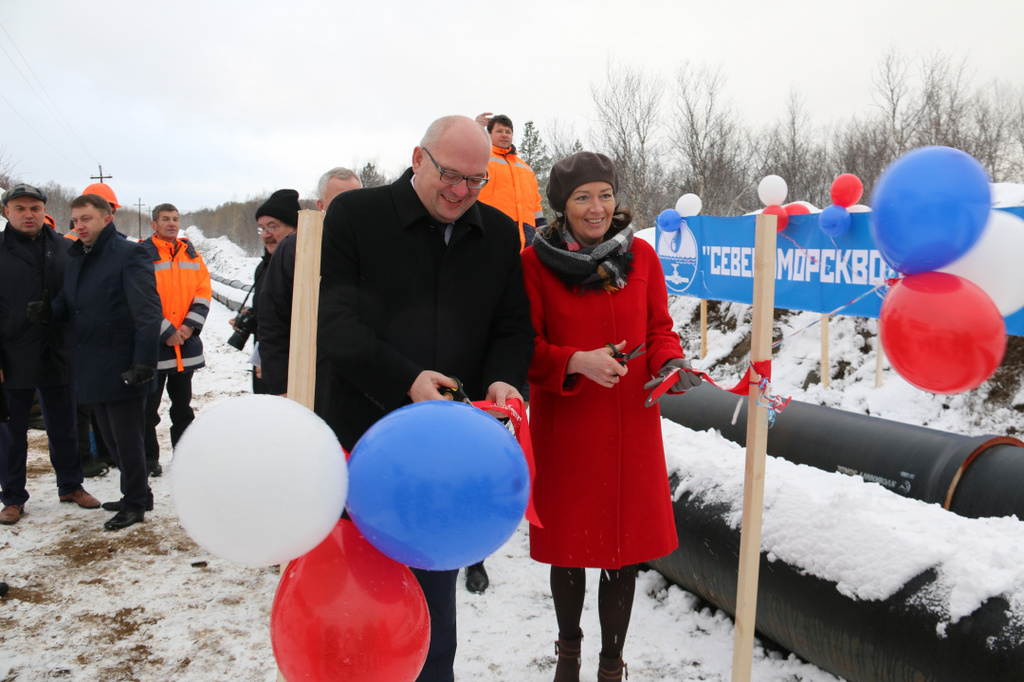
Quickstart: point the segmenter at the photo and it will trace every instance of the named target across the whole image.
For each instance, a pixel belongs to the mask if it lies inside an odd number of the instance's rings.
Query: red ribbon
[[[753,381],[751,378],[751,372],[756,371],[759,377],[771,380],[771,360],[752,362],[748,367],[744,375],[734,387],[725,390],[737,395],[749,395],[749,389],[751,385],[758,385],[760,381]],[[715,381],[705,372],[698,370],[686,370],[698,375],[711,384],[718,387]]]
[[[530,495],[525,515],[526,519],[533,525],[544,528],[535,510],[533,494],[535,474],[535,464],[526,411],[523,401],[517,398],[508,399],[506,406],[499,406],[492,401],[474,401],[472,405],[485,411],[501,413],[509,418],[514,430],[516,438],[524,454],[529,471],[530,483]]]

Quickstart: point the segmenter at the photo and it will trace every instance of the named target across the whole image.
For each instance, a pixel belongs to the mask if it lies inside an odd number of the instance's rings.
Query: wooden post
[[[317,318],[319,294],[321,245],[323,226],[323,212],[308,209],[300,211],[297,235],[295,272],[293,292],[287,391],[288,397],[313,410],[315,383]]]
[[[821,383],[823,387],[828,388],[830,384],[829,351],[829,314],[821,314],[821,352],[820,367]]]
[[[296,239],[296,249],[289,352],[287,396],[311,410],[314,406],[316,358],[316,346],[321,252],[324,212],[306,209],[300,211]],[[278,682],[286,682],[279,668],[277,675]],[[283,576],[287,566],[287,562],[280,567],[280,575]]]
[[[708,314],[707,299],[701,299],[700,302],[701,346],[701,359],[704,359],[707,355],[707,322]]]
[[[746,454],[737,593],[732,678],[732,682],[749,681],[751,676],[758,582],[764,491],[764,479],[767,439],[767,408],[756,404],[760,393],[755,385],[762,378],[751,368],[747,419]],[[776,258],[776,216],[762,214],[757,217],[754,261],[753,310],[751,344],[751,363],[771,360]]]

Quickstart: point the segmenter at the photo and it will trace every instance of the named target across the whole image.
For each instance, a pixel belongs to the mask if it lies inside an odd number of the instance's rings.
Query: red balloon
[[[882,346],[893,368],[907,381],[920,389],[939,394],[953,394],[974,389],[989,377],[1002,362],[1006,344],[1005,322],[996,305],[980,287],[961,277],[939,272],[927,272],[908,276],[896,283],[885,297],[880,311],[879,326]]]
[[[416,579],[408,568],[386,557],[370,545],[349,520],[339,520],[331,535],[313,550],[290,563],[281,578],[272,607],[271,622],[272,645],[280,671],[289,682],[301,680],[391,680],[398,682],[416,680],[425,661],[429,643],[429,617],[425,599]]]
[[[847,208],[857,203],[863,195],[863,185],[860,179],[853,174],[845,173],[837,177],[833,182],[831,186],[831,198],[834,204]]]
[[[763,213],[777,216],[777,232],[782,232],[788,224],[789,216],[785,209],[778,205],[773,204],[768,206],[763,209]]]
[[[809,214],[810,210],[803,204],[794,202],[786,205],[783,208],[788,216]]]

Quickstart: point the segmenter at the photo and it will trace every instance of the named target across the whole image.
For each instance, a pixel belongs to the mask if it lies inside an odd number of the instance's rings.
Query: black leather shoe
[[[480,594],[484,593],[489,585],[489,580],[483,562],[478,563],[466,568],[466,587],[469,592]]]
[[[104,524],[104,529],[111,531],[123,529],[140,522],[144,521],[144,512],[121,510],[111,519]]]
[[[147,468],[149,477],[162,477],[162,467],[158,461],[153,462],[147,461]]]
[[[87,478],[91,478],[105,475],[109,470],[108,466],[99,462],[94,459],[90,458],[83,462],[83,476]]]
[[[122,500],[116,500],[118,501],[105,502],[101,505],[104,510],[111,511],[120,512],[122,508]],[[148,500],[145,506],[145,511],[153,511],[153,500]]]

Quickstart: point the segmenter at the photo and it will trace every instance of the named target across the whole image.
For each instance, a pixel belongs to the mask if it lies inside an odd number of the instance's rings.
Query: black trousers
[[[194,412],[191,406],[193,370],[157,375],[157,389],[146,397],[145,454],[147,462],[159,462],[159,446],[155,428],[161,421],[159,410],[165,386],[170,402],[169,416],[171,421],[170,436],[172,450],[187,427],[194,421]]]
[[[82,487],[83,476],[81,460],[79,456],[76,427],[76,393],[74,383],[37,389],[13,389],[3,388],[11,416],[10,421],[0,424],[0,501],[6,505],[23,505],[30,497],[26,489],[27,445],[28,421],[33,395],[37,394],[48,437],[50,460],[55,472],[59,495],[69,494]]]
[[[107,446],[116,465],[120,470],[120,488],[122,495],[122,510],[143,512],[147,503],[152,501],[152,493],[150,488],[144,448],[145,414],[146,396],[121,401],[93,404],[94,415]]]
[[[430,620],[430,641],[426,660],[423,668],[415,682],[454,682],[454,664],[457,642],[456,617],[456,599],[455,595],[458,570],[442,571],[431,571],[412,568],[413,573],[420,585],[426,599]]]

